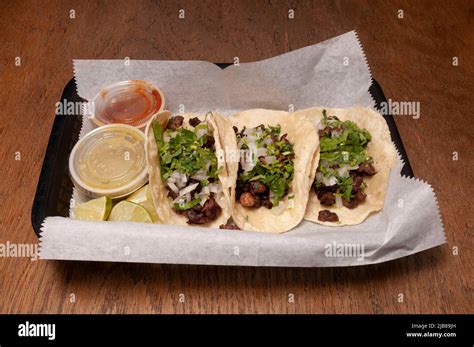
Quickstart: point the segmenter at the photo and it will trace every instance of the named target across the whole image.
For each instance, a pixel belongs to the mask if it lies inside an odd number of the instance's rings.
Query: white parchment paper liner
[[[345,266],[379,263],[416,253],[445,243],[445,236],[434,193],[429,185],[419,180],[399,176],[403,163],[399,158],[390,175],[384,210],[371,216],[361,225],[333,228],[304,221],[291,232],[277,235],[251,232],[137,223],[88,222],[59,217],[46,218],[40,240],[40,258],[55,259],[158,263],[302,267]],[[210,109],[217,109],[228,115],[240,110],[255,108],[284,109],[292,107],[296,110],[321,105],[329,107],[373,106],[374,102],[368,91],[372,80],[365,57],[354,30],[319,44],[307,47],[256,63],[247,63],[221,70],[211,63],[195,61],[141,61],[131,60],[128,66],[121,60],[74,60],[74,73],[80,96],[90,101],[103,86],[127,79],[146,79],[162,89],[167,98],[167,109],[177,112],[182,104],[187,112],[206,112]],[[355,247],[360,251],[349,256],[331,252],[341,246]],[[90,120],[84,117],[81,137],[94,128]],[[74,192],[72,202],[81,202],[80,197]]]

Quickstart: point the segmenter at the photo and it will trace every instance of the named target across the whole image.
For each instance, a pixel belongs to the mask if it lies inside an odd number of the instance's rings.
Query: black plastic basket
[[[39,237],[41,225],[47,216],[68,216],[71,197],[73,190],[73,184],[70,178],[68,164],[69,155],[79,138],[82,122],[82,115],[60,115],[56,114],[49,140],[32,207],[32,225],[35,232]],[[389,115],[384,115],[389,127],[392,139],[395,144],[405,163],[401,173],[413,178],[413,172],[393,117]],[[86,102],[77,93],[75,80],[71,79],[64,88],[60,102]],[[376,107],[380,108],[382,102],[387,102],[382,89],[376,80],[372,80],[372,84],[369,90],[376,103]],[[231,64],[217,64],[220,68],[225,68]]]

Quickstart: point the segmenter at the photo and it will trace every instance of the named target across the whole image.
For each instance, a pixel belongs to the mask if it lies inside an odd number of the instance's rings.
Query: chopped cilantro
[[[265,160],[259,160],[259,158],[253,158],[256,164],[253,169],[247,172],[240,172],[239,179],[244,182],[258,180],[267,186],[273,194],[273,206],[278,206],[279,202],[288,191],[292,181],[294,172],[294,161],[293,163],[294,153],[293,145],[281,135],[281,127],[279,126],[257,127],[261,130],[259,138],[256,141],[256,145],[267,148],[267,157],[272,156],[276,159],[270,163],[265,162]],[[245,135],[237,134],[238,138],[242,138],[243,143],[239,149],[247,149],[249,148],[245,140]]]
[[[201,200],[200,198],[196,198],[192,200],[191,200],[188,202],[182,204],[178,203],[175,203],[173,206],[174,209],[179,210],[186,210],[190,209],[195,206],[201,202]]]
[[[372,162],[372,158],[368,156],[366,148],[372,137],[366,129],[361,129],[353,121],[342,121],[334,116],[328,116],[326,110],[323,110],[323,118],[321,123],[326,126],[320,139],[320,161],[317,171],[327,178],[332,177],[336,177],[339,188],[340,195],[350,202],[351,199],[353,178],[349,175],[340,176],[338,169],[346,165],[349,167],[356,167],[365,161]],[[315,180],[315,186],[318,188],[323,184],[321,180]]]
[[[154,122],[153,129],[159,152],[161,163],[161,175],[162,179],[167,179],[175,170],[183,174],[192,175],[201,169],[205,169],[207,175],[211,178],[217,178],[217,158],[213,149],[204,146],[207,139],[206,136],[197,137],[196,130],[191,130],[181,127],[176,130],[166,129],[165,132],[160,124]],[[163,136],[165,133],[170,141],[164,141]]]

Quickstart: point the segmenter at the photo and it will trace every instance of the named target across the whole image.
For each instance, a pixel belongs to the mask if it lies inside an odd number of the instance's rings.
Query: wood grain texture
[[[37,261],[20,258],[0,258],[0,313],[473,313],[473,260],[474,204],[473,115],[474,69],[473,55],[474,33],[473,27],[474,7],[472,1],[255,1],[233,1],[218,3],[207,1],[102,1],[98,2],[76,1],[1,1],[0,6],[0,34],[2,46],[0,61],[0,133],[1,137],[0,158],[2,165],[0,185],[0,242],[31,243],[37,242],[30,223],[31,205],[54,116],[54,105],[72,74],[72,58],[108,59],[197,59],[220,62],[232,61],[235,55],[243,62],[259,60],[319,42],[356,28],[366,52],[373,76],[381,83],[387,97],[397,101],[420,101],[422,116],[417,120],[404,116],[395,118],[416,176],[431,183],[437,195],[448,241],[446,245],[409,257],[379,265],[348,268],[311,269],[259,268]],[[178,9],[185,9],[185,20],[178,20]],[[289,20],[287,15],[290,8],[295,10],[295,19]],[[459,66],[452,66],[453,56],[459,57]],[[399,9],[405,11],[403,20],[396,17]],[[70,9],[75,9],[76,19],[69,19]],[[459,152],[459,160],[452,161],[453,151]],[[404,294],[404,303],[397,302],[399,292]],[[21,57],[21,66],[14,66],[16,56]],[[288,303],[289,293],[294,294],[295,303]],[[453,246],[459,247],[459,255],[452,255]],[[15,152],[21,152],[21,161],[15,161]],[[71,294],[75,295],[76,303],[70,303]],[[180,294],[184,294],[185,302],[179,302]]]

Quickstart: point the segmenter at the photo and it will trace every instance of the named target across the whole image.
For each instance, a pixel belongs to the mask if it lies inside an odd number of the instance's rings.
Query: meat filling
[[[366,200],[366,195],[363,191],[364,184],[364,176],[370,176],[375,174],[375,170],[372,164],[368,164],[361,170],[358,169],[351,172],[352,180],[352,190],[351,199],[349,200],[343,197],[342,200],[342,205],[350,209],[353,209]],[[321,185],[318,187],[314,185],[314,190],[317,195],[318,199],[323,206],[333,206],[336,202],[336,197],[335,192],[339,191],[339,186],[337,184],[330,186]],[[366,173],[367,170],[370,173]]]
[[[194,127],[195,127],[201,123],[201,122],[198,117],[193,117],[195,118],[191,118],[189,121],[189,124]]]
[[[186,216],[188,220],[187,224],[205,224],[213,221],[217,219],[223,210],[216,201],[214,192],[208,192],[208,199],[203,203],[194,203],[183,208],[175,204],[173,208],[176,213]],[[219,181],[213,177],[208,177],[202,181],[192,178],[188,178],[185,185],[178,188],[183,189],[192,185],[198,185],[192,192],[191,202],[200,194],[206,185],[216,185]],[[182,127],[184,119],[182,116],[174,116],[168,120],[166,128],[175,131]],[[206,135],[206,140],[202,146],[215,151],[214,141],[214,137],[208,134]],[[171,189],[168,183],[166,187],[168,191],[167,195],[170,199],[175,200],[180,197],[175,187],[175,190]],[[189,120],[189,124],[194,127],[198,126],[202,122],[196,117]],[[201,183],[206,181],[206,183]]]
[[[258,181],[245,182],[237,181],[236,196],[236,200],[240,202],[241,205],[245,207],[251,207],[255,208],[264,207],[271,209],[273,206],[269,196],[269,191],[266,185]]]
[[[366,199],[366,194],[360,190],[355,193],[353,198],[350,201],[344,198],[342,198],[342,202],[344,206],[350,209],[356,208],[359,204],[363,203]]]
[[[364,192],[365,185],[364,178],[376,175],[376,170],[373,164],[373,159],[368,154],[366,148],[371,139],[370,133],[365,129],[361,129],[354,123],[350,121],[342,121],[334,116],[328,116],[324,109],[322,122],[318,125],[318,134],[320,138],[320,146],[321,156],[314,184],[314,190],[322,206],[335,206],[353,209],[365,202],[367,196]],[[332,221],[339,218],[336,214],[327,210],[319,211],[319,220],[326,221]]]
[[[235,223],[232,218],[229,218],[229,219],[226,224],[223,224],[219,226],[219,229],[236,230],[240,230],[240,229]]]
[[[281,134],[281,125],[273,126],[261,124],[254,128],[247,129],[244,127],[240,130],[234,126],[238,144],[241,153],[239,162],[238,177],[236,185],[236,200],[243,206],[249,208],[257,208],[264,207],[270,209],[279,206],[280,202],[285,205],[287,201],[281,201],[291,192],[291,184],[294,172],[294,161],[295,155],[293,145],[288,138],[288,133]]]
[[[339,220],[339,219],[336,213],[332,212],[331,212],[328,210],[320,210],[318,214],[318,220],[325,222],[338,222]]]
[[[203,206],[199,205],[199,204],[190,209],[185,211],[185,215],[187,216],[188,220],[187,224],[203,224],[208,223],[216,219],[220,214],[222,210],[213,197],[208,199]]]
[[[327,206],[331,206],[336,203],[336,198],[333,192],[320,190],[320,191],[317,192],[317,196],[320,201],[322,205]]]
[[[171,118],[170,118],[167,125],[167,129],[175,130],[181,127],[183,123],[184,117],[180,116],[176,116]]]

